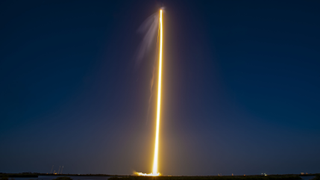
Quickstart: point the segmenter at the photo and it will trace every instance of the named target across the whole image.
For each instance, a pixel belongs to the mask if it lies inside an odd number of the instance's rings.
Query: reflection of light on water
[[[310,180],[316,177],[317,176],[307,176],[304,175],[300,176],[302,179],[303,180]]]

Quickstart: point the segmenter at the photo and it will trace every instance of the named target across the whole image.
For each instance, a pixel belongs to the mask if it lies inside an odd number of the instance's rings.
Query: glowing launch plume
[[[159,53],[159,68],[158,83],[158,87],[157,106],[157,112],[156,127],[155,142],[154,157],[153,164],[153,168],[152,173],[149,174],[145,173],[138,172],[134,173],[137,175],[146,176],[159,176],[160,174],[158,171],[158,158],[159,142],[159,138],[160,120],[161,100],[161,84],[162,66],[162,55],[163,37],[163,28],[162,9],[160,10],[159,23],[160,42]]]
[[[159,24],[160,32],[160,38],[159,57],[159,69],[158,86],[158,90],[157,109],[157,116],[156,129],[155,148],[154,155],[153,172],[151,173],[155,174],[158,174],[158,158],[159,140],[160,117],[161,103],[161,84],[162,66],[162,51],[163,35],[163,31],[162,14],[162,10],[160,10]]]

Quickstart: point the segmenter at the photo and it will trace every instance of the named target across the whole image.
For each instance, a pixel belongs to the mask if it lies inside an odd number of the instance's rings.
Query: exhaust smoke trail
[[[148,105],[149,103],[148,107],[146,119],[147,122],[149,118],[149,114],[152,100],[154,93],[154,88],[153,90],[155,78],[155,74],[156,68],[155,70],[155,65],[154,65],[152,73],[152,77],[150,81],[150,86],[149,90],[150,96],[149,95]]]
[[[158,29],[159,19],[159,17],[158,13],[154,13],[146,19],[138,29],[137,32],[143,34],[143,39],[136,53],[135,65],[134,69],[137,70],[143,60],[147,55],[147,53],[152,49],[150,48],[154,45],[153,43],[156,37],[156,33]],[[152,73],[152,77],[150,81],[150,92],[148,109],[146,115],[146,121],[148,121],[149,117],[150,108],[152,107],[151,103],[153,96],[153,87],[155,79],[154,80],[155,75],[156,61],[157,57],[155,57],[151,59],[153,60],[154,58],[154,65]]]
[[[148,173],[135,172],[136,175],[145,176],[159,176],[160,174],[158,171],[158,158],[159,142],[160,122],[161,102],[161,94],[162,66],[162,56],[163,36],[163,32],[162,11],[163,13],[162,9],[160,9],[159,18],[159,31],[160,37],[159,56],[159,62],[158,87],[157,106],[157,112],[156,125],[155,142],[154,157],[153,164],[153,168],[152,173],[146,174]]]
[[[54,165],[53,164],[50,172],[50,174],[52,174],[53,169]]]
[[[140,64],[142,60],[148,51],[151,47],[153,40],[154,42],[156,32],[157,32],[159,17],[157,14],[154,14],[152,15],[146,19],[138,29],[138,33],[145,34],[143,38],[142,42],[137,53],[135,68],[137,68]]]

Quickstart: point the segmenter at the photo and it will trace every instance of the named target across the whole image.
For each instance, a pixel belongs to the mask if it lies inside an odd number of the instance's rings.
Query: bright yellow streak
[[[157,112],[156,131],[155,143],[154,156],[153,169],[152,173],[146,173],[138,172],[134,172],[135,175],[142,176],[159,176],[160,174],[158,171],[158,157],[159,139],[159,134],[160,120],[161,94],[161,88],[162,62],[162,53],[163,35],[163,29],[162,14],[162,10],[160,10],[159,24],[160,34],[159,61],[159,68],[158,87],[157,108]]]
[[[160,119],[161,101],[161,84],[162,66],[162,57],[163,31],[162,12],[162,10],[160,10],[159,29],[160,27],[160,38],[159,57],[159,68],[158,87],[158,92],[157,109],[157,113],[156,132],[155,143],[154,156],[153,169],[152,174],[159,174],[158,171],[158,157],[159,139],[159,133]]]

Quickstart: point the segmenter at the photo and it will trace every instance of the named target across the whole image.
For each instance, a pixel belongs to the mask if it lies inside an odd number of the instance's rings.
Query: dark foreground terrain
[[[116,177],[112,177],[108,179],[110,180],[302,180],[302,178],[298,175],[271,175],[267,176],[255,175],[250,175],[246,176],[164,176],[152,177],[136,176]],[[316,175],[316,176],[313,180],[320,180],[320,175]]]
[[[52,180],[73,180],[73,178],[84,176],[89,177],[99,176],[103,176],[108,178],[108,180],[302,180],[302,178],[300,177],[307,176],[311,176],[315,177],[311,180],[320,180],[320,174],[297,175],[293,174],[287,175],[270,175],[266,176],[258,175],[226,176],[160,176],[156,177],[134,176],[113,175],[99,174],[59,174],[59,175],[39,173],[0,173],[0,180],[12,180],[12,179],[21,177],[33,179],[34,178],[38,178],[38,176],[48,176],[52,177],[53,175],[54,179]]]

